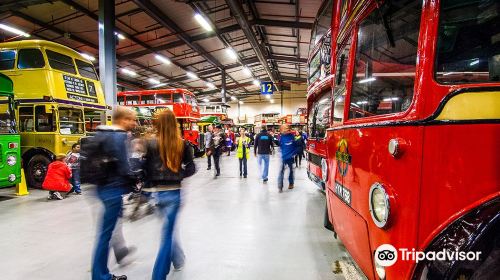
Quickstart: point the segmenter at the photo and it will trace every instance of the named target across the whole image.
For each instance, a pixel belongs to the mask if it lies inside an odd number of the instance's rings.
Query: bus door
[[[347,118],[343,137],[337,144],[336,158],[338,165],[338,174],[342,179],[342,185],[334,188],[335,193],[350,209],[348,215],[342,217],[349,225],[352,234],[349,242],[355,242],[356,246],[346,245],[367,275],[373,275],[373,251],[383,244],[390,244],[396,248],[416,249],[421,169],[423,127],[416,124],[400,125],[407,118],[413,97],[417,58],[418,39],[422,1],[413,1],[408,6],[390,7],[391,3],[381,6],[382,11],[375,10],[361,21],[355,38],[357,42],[352,64],[352,77],[347,80],[351,84]],[[398,279],[409,278],[409,275],[393,275],[390,271],[408,271],[412,263],[400,261],[387,269],[388,279]],[[394,19],[388,28],[380,17],[380,13],[385,14]],[[390,42],[387,38],[387,32],[399,35]],[[397,207],[404,207],[407,211],[401,211]]]
[[[347,85],[348,73],[351,49],[351,38],[346,44],[339,44],[339,50],[335,60],[336,66],[336,71],[333,90],[332,125],[327,134],[327,159],[328,176],[326,189],[329,215],[335,232],[339,234],[345,246],[356,261],[365,274],[373,278],[373,269],[371,259],[371,253],[368,234],[368,227],[366,221],[355,207],[358,202],[359,196],[350,184],[349,177],[353,172],[353,167],[352,146],[357,143],[349,140],[348,131],[344,130],[345,105],[348,89]],[[324,171],[327,168],[321,167]]]

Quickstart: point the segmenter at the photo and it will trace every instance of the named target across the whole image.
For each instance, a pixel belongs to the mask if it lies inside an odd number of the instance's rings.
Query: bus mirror
[[[20,103],[19,100],[15,100],[13,104],[15,110],[16,109],[17,109]]]

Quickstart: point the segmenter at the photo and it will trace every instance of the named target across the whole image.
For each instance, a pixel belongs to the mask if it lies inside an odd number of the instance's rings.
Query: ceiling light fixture
[[[124,40],[126,37],[120,33],[116,32],[113,33],[119,38],[117,39]]]
[[[244,102],[243,101],[239,101],[239,104],[244,104]]]
[[[274,105],[275,102],[273,98],[272,100],[271,98],[270,103],[273,103]]]
[[[152,78],[149,78],[148,81],[149,82],[152,84],[156,84],[154,85],[160,84],[160,81],[156,79]]]
[[[94,61],[97,59],[93,56],[85,53],[80,53],[81,56],[90,61]]]
[[[238,99],[234,96],[231,96],[231,100],[235,101],[236,100]]]
[[[232,59],[237,59],[238,57],[235,51],[231,48],[226,48],[226,52],[228,56]]]
[[[260,86],[260,81],[258,80],[254,80],[253,83],[254,85],[259,86]]]
[[[30,37],[31,35],[19,29],[3,24],[0,24],[0,29],[2,29],[9,32],[26,37]]]
[[[271,95],[267,94],[265,96],[267,99],[271,99]]]
[[[252,74],[251,70],[247,67],[246,66],[243,68],[243,72],[247,75],[252,75]]]
[[[198,79],[198,76],[195,74],[191,72],[187,71],[186,74],[189,78],[194,79]]]
[[[206,98],[205,98],[202,100],[206,103],[208,103],[210,100]]]
[[[213,31],[213,29],[209,22],[201,15],[196,13],[194,17],[198,23],[207,31]]]
[[[216,88],[214,84],[210,82],[207,82],[206,84],[209,88],[213,89]]]
[[[129,75],[130,76],[135,76],[133,77],[137,76],[137,73],[128,69],[124,68],[121,68],[121,71],[125,74]]]
[[[156,53],[155,58],[158,60],[163,63],[168,65],[169,64],[172,62],[167,58],[163,56],[157,54]]]
[[[359,83],[365,83],[375,81],[376,79],[375,77],[371,77],[369,78],[363,79],[358,82]]]

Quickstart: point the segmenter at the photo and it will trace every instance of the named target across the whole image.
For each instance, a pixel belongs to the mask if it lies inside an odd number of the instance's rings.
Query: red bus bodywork
[[[308,106],[314,103],[319,93],[331,89],[333,109],[338,103],[350,104],[344,107],[341,120],[335,121],[333,110],[325,139],[309,139],[308,146],[310,164],[309,173],[325,178],[329,221],[362,272],[370,279],[379,279],[379,271],[383,271],[386,279],[425,279],[440,269],[432,269],[437,261],[419,262],[398,260],[394,265],[376,271],[374,251],[382,244],[390,244],[396,248],[427,252],[439,249],[454,250],[469,250],[480,247],[484,255],[491,254],[494,246],[484,241],[487,235],[498,241],[498,214],[500,210],[500,82],[494,80],[472,83],[437,81],[436,71],[440,1],[415,1],[421,11],[417,41],[410,41],[417,49],[414,71],[413,97],[406,109],[396,113],[370,114],[363,107],[351,104],[354,82],[365,83],[380,77],[381,65],[370,65],[371,80],[361,80],[354,72],[360,24],[380,6],[383,1],[334,1],[332,16],[331,71],[333,78],[327,76],[309,85]],[[371,195],[376,188],[383,189],[388,219],[382,223],[374,218]],[[345,96],[336,97],[336,75],[340,76],[336,65],[347,52],[345,80]],[[386,64],[386,68],[394,68],[390,74],[397,83],[399,78],[408,74],[408,67]],[[438,276],[432,279],[449,279],[460,262],[449,263],[442,270],[449,274]],[[325,156],[326,160],[318,167],[311,159],[311,154]],[[379,103],[377,111],[389,108],[386,101]],[[483,259],[470,268],[477,269],[486,264]],[[482,75],[456,72],[448,75]],[[326,175],[321,173],[321,168],[326,171]],[[456,44],[467,43],[459,40]],[[463,272],[467,280],[467,272]]]
[[[195,95],[191,92],[185,89],[161,89],[157,90],[151,90],[135,91],[119,92],[117,96],[119,105],[133,107],[138,109],[143,108],[155,109],[162,108],[167,108],[171,109],[179,122],[183,138],[191,143],[195,147],[200,147],[199,134],[197,123],[201,116],[199,107],[197,103]]]

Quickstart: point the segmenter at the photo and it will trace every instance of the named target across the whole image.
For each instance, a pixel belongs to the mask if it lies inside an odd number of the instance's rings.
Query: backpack
[[[80,179],[82,184],[89,184],[102,185],[106,183],[107,173],[110,163],[108,158],[105,154],[103,148],[104,141],[103,141],[102,137],[96,136],[90,136],[81,138],[80,165]]]

